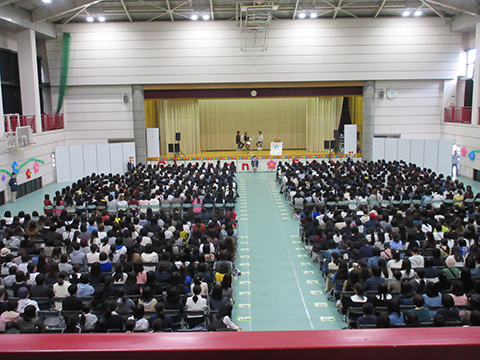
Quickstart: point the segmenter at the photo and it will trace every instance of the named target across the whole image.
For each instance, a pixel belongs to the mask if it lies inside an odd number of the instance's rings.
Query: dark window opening
[[[465,81],[465,87],[464,106],[467,107],[471,107],[473,102],[473,81],[472,79],[468,79],[466,80]]]
[[[4,114],[8,114],[17,113],[22,115],[21,95],[18,57],[17,53],[6,49],[0,49],[0,71],[2,92],[3,108]]]
[[[480,181],[480,170],[474,169],[474,180],[476,181]]]

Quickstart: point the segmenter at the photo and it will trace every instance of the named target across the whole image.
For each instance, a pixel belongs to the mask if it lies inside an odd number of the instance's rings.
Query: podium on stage
[[[282,155],[283,149],[283,142],[279,141],[281,142],[271,142],[270,147],[270,155]]]

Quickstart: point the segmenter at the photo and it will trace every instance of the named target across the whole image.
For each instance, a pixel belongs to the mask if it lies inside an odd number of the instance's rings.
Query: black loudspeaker
[[[180,144],[176,143],[175,142],[174,147],[175,153],[180,153]]]
[[[175,136],[175,140],[177,141],[181,141],[181,132],[176,132]]]
[[[325,140],[324,143],[324,148],[327,150],[331,149],[330,148],[330,142],[329,140]]]
[[[168,152],[173,153],[174,151],[174,145],[173,143],[169,143],[168,146]]]
[[[336,148],[336,142],[335,140],[331,140],[330,143],[330,149],[335,150]]]
[[[338,139],[339,137],[339,130],[334,130],[334,139]]]
[[[361,133],[357,132],[357,141],[360,140],[360,134]]]

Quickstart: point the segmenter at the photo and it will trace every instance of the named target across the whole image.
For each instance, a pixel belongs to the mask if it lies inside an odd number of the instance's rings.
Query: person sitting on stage
[[[262,151],[263,141],[263,135],[261,131],[259,131],[257,136],[257,140],[256,144],[257,148],[258,151]]]
[[[255,156],[254,155],[251,161],[252,168],[253,172],[257,172],[259,163],[258,158]]]
[[[241,138],[240,131],[237,131],[236,137],[237,151],[239,151],[243,149],[244,145],[241,141]]]
[[[245,131],[243,138],[245,142],[245,147],[248,152],[252,151],[251,150],[251,142],[250,138],[247,131],[246,133]]]

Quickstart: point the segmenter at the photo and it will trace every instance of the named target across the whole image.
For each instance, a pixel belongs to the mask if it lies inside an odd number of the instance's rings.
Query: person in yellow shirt
[[[461,189],[458,189],[456,194],[453,197],[453,205],[456,206],[463,206],[463,204],[464,198],[463,193]]]

